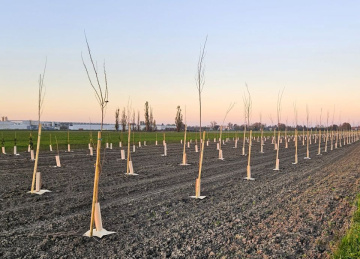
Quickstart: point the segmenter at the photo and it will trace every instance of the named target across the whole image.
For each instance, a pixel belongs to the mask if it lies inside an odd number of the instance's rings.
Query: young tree
[[[298,132],[297,128],[298,124],[298,113],[296,105],[296,103],[294,103],[294,111],[295,127],[295,134],[294,138],[295,142],[295,162],[292,164],[297,164],[298,162]]]
[[[223,155],[221,146],[222,142],[222,132],[223,126],[225,122],[226,118],[228,114],[233,108],[235,104],[236,103],[230,103],[230,104],[225,114],[222,124],[220,126],[220,130],[219,147],[219,159],[223,160]]]
[[[309,112],[308,105],[306,105],[306,117],[307,125],[306,123],[307,133],[307,150],[306,157],[303,159],[311,159],[309,155],[309,145],[311,136],[309,136]],[[304,135],[303,137],[303,142],[304,140]],[[304,127],[303,130],[304,132]]]
[[[329,125],[329,111],[327,111],[327,117],[326,130],[326,134],[325,145],[324,152],[327,152],[327,146],[329,135],[328,129]]]
[[[122,111],[121,123],[122,127],[122,131],[125,132],[126,127],[127,123],[127,118],[125,106]]]
[[[243,97],[244,109],[244,116],[245,120],[244,131],[243,141],[242,154],[243,156],[247,155],[245,153],[245,146],[246,130],[250,125],[250,119],[252,104],[251,97],[247,84],[245,84],[246,86],[247,93],[245,93]]]
[[[321,110],[320,117],[319,130],[318,139],[319,143],[318,150],[318,154],[316,155],[321,155],[321,140],[322,134],[321,136],[321,131],[322,123],[321,125],[322,111],[322,107]]]
[[[151,126],[151,122],[149,116],[149,105],[147,100],[145,103],[144,113],[145,121],[145,123],[146,131],[150,131]]]
[[[115,112],[115,128],[117,132],[119,129],[119,116],[120,110],[118,107]]]
[[[177,106],[177,111],[175,119],[175,123],[177,130],[178,133],[181,129],[183,125],[183,115],[181,114],[181,110],[180,106]]]
[[[246,126],[250,127],[250,121],[252,106],[252,102],[251,95],[248,88],[248,85],[246,84],[247,95],[248,96],[244,95],[243,100],[244,104],[245,120],[244,136],[243,147],[243,155],[245,152],[244,150],[245,146],[245,140]],[[244,178],[247,180],[253,180],[255,179],[251,177],[251,156],[252,136],[252,130],[250,130],[249,135],[249,140],[248,159],[247,172],[247,176]]]
[[[200,152],[201,154],[201,149],[202,147],[201,142],[201,138],[202,118],[202,110],[201,95],[204,87],[205,81],[205,74],[204,76],[205,70],[204,62],[205,54],[205,49],[207,41],[207,35],[203,46],[200,49],[200,53],[198,61],[196,77],[195,76],[196,85],[198,93],[199,105],[199,111],[200,127],[200,131],[199,129],[200,135],[199,133],[200,139]]]
[[[130,150],[131,134],[131,132],[130,117],[133,109],[132,106],[130,99],[128,101],[127,110],[128,124],[128,136],[127,147],[128,145],[127,152],[127,167],[126,174],[130,174],[134,175],[133,171],[133,167]],[[135,144],[133,147],[133,152],[135,152]],[[134,134],[133,136],[133,143],[134,141]]]
[[[331,130],[331,137],[330,142],[331,140],[331,146],[330,144],[331,148],[331,152],[333,150],[334,146],[333,146],[334,130],[334,124],[335,108],[335,104],[334,106],[332,119]]]
[[[269,116],[269,118],[271,122],[271,127],[273,127],[273,132],[274,132],[272,140],[272,144],[274,144],[275,150],[277,149],[276,146],[276,140],[275,142],[276,138],[276,125],[274,125],[271,113]]]
[[[107,79],[105,63],[105,61],[103,65],[105,86],[104,88],[101,86],[97,68],[92,58],[91,51],[85,34],[85,36],[86,42],[91,63],[95,75],[95,79],[96,83],[93,83],[93,82],[90,76],[89,72],[82,55],[81,54],[83,64],[87,74],[89,82],[95,93],[96,98],[99,104],[101,111],[101,130],[102,132],[104,119],[105,114],[105,110],[108,103],[108,94]]]
[[[260,124],[261,136],[260,149],[260,153],[264,153],[263,150],[264,143],[263,130],[264,126],[262,124],[262,115],[260,112]]]
[[[40,148],[41,132],[41,116],[43,109],[43,105],[45,94],[44,78],[46,69],[47,61],[46,59],[44,70],[42,76],[41,73],[39,78],[38,85],[39,83],[38,95],[38,104],[37,102],[38,110],[38,133],[37,146],[35,162],[34,167],[32,182],[31,189],[31,193],[33,193],[34,192],[35,182],[38,164],[39,152]]]
[[[108,102],[108,88],[106,70],[104,61],[103,67],[104,75],[104,82],[105,86],[101,86],[97,68],[94,61],[92,57],[90,47],[86,35],[85,36],[86,44],[91,64],[95,77],[95,84],[92,80],[89,72],[82,55],[81,56],[84,67],[90,84],[95,93],[96,98],[100,107],[101,113],[101,125],[99,133],[98,131],[97,150],[97,154],[95,168],[94,187],[93,192],[92,207],[91,214],[90,229],[88,234],[91,238],[93,235],[93,230],[95,219],[95,210],[97,210],[97,217],[101,218],[100,210],[100,206],[98,200],[98,187],[100,174],[102,167],[100,160],[101,143],[103,126],[105,112]],[[98,231],[102,231],[102,226],[95,224]]]
[[[280,93],[280,90],[278,94],[277,107],[277,114],[278,130],[277,147],[276,162],[275,169],[272,170],[279,170],[279,157],[280,141],[280,137],[281,131],[280,131],[281,113],[281,106],[282,98],[284,90],[284,88]]]

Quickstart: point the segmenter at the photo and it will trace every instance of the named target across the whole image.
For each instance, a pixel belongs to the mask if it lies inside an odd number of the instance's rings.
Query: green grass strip
[[[339,244],[337,250],[334,252],[333,257],[335,259],[349,259],[360,258],[360,195],[358,195],[356,202],[357,209],[354,214],[352,220],[350,227],[346,234],[342,239]]]
[[[29,131],[31,130],[0,130],[0,147],[5,146],[7,153],[11,154],[15,141],[15,131],[16,133],[16,142],[18,152],[26,151],[29,144],[29,138],[31,133],[34,149],[36,149],[38,130]],[[157,138],[159,145],[162,144],[165,132],[166,143],[179,143],[184,137],[184,132],[175,132],[171,131],[163,132],[140,132],[136,131],[131,134],[131,144],[137,145],[139,141],[147,141],[147,145],[154,145]],[[40,150],[49,150],[50,141],[54,150],[56,149],[55,136],[57,137],[59,148],[61,150],[67,150],[68,138],[68,131],[49,131],[43,130],[42,133]],[[71,149],[81,149],[86,148],[91,138],[93,143],[96,143],[97,139],[97,131],[69,131],[69,142],[71,145]],[[103,131],[102,136],[102,143],[104,146],[106,142],[113,143],[114,148],[118,146],[118,142],[121,141],[123,145],[127,145],[128,133],[129,132]],[[237,137],[243,138],[243,131],[231,131],[227,131],[222,133],[222,139]],[[220,135],[218,131],[211,131],[206,133],[206,139],[213,141],[214,137],[218,139]],[[192,140],[195,144],[195,139],[199,139],[199,132],[187,132],[187,141]],[[264,136],[273,136],[273,132],[264,132]],[[258,137],[261,132],[253,132],[253,137]],[[249,136],[249,132],[247,132],[247,137]],[[280,134],[284,135],[284,131]]]

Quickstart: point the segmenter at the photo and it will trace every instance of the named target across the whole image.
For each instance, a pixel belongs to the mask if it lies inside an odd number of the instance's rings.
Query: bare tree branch
[[[243,96],[244,110],[245,123],[249,128],[250,124],[250,119],[252,107],[252,101],[251,96],[247,83],[245,83],[246,87],[247,95],[246,92]]]
[[[98,93],[92,82],[89,72],[83,58],[82,53],[81,54],[82,61],[88,77],[89,82],[93,89],[98,102],[99,102],[100,106],[101,104],[101,98]]]
[[[224,124],[225,121],[227,116],[231,110],[232,110],[236,103],[234,101],[232,104],[231,102],[226,112],[224,117],[222,125],[223,124]]]
[[[103,65],[105,82],[105,90],[101,85],[99,79],[98,72],[92,57],[91,51],[86,34],[84,31],[85,40],[87,45],[87,46],[89,57],[92,65],[96,80],[98,88],[97,90],[91,79],[90,74],[86,65],[83,58],[82,53],[81,55],[82,61],[88,77],[90,84],[94,91],[100,106],[101,110],[101,130],[102,132],[103,126],[104,118],[108,101],[108,86],[106,70],[105,62],[105,60]]]
[[[46,59],[43,73],[42,75],[40,74],[38,83],[39,83],[38,101],[38,123],[40,124],[42,112],[43,112],[43,104],[46,91],[45,85],[44,84],[44,80],[47,64],[47,57]]]
[[[280,126],[281,118],[281,105],[283,94],[285,88],[284,87],[282,91],[279,91],[278,95],[277,106],[277,115],[278,123],[278,127]]]

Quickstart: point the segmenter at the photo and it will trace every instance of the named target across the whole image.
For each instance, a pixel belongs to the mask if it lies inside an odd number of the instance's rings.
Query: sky
[[[0,116],[7,116],[10,120],[37,119],[37,102],[38,80],[47,58],[47,66],[44,81],[46,88],[42,120],[55,121],[100,122],[101,111],[88,80],[81,58],[82,54],[87,65],[91,66],[84,36],[85,31],[98,68],[102,85],[104,81],[102,69],[105,60],[109,92],[109,101],[106,112],[105,123],[115,123],[115,109],[127,107],[129,99],[134,110],[139,111],[143,121],[144,105],[148,100],[157,123],[174,123],[177,108],[180,104],[188,125],[199,125],[199,105],[195,78],[200,50],[207,36],[205,63],[205,83],[202,94],[202,125],[209,125],[211,121],[244,124],[244,107],[243,98],[247,83],[252,99],[251,122],[276,123],[278,94],[284,88],[281,104],[281,122],[294,125],[294,103],[298,112],[298,124],[306,124],[306,105],[309,111],[309,123],[314,125],[321,120],[323,125],[347,121],[359,125],[360,100],[360,20],[358,16],[360,1],[195,1],[188,0],[180,1],[89,1],[48,1],[2,0],[0,12]],[[224,121],[227,109],[234,101],[235,105]]]

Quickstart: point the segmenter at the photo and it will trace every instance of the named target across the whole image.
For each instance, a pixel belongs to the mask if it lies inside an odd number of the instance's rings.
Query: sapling
[[[251,177],[251,164],[250,166],[251,160],[251,148],[252,144],[251,146],[252,138],[252,130],[250,130],[249,137],[250,141],[249,139],[249,154],[248,158],[247,171],[247,176],[243,179],[248,180],[255,180],[255,179]]]
[[[303,133],[302,144],[304,147],[305,143],[305,126],[303,122]]]
[[[234,147],[232,148],[237,148],[238,146],[237,131],[235,134],[235,138]]]
[[[247,126],[250,126],[250,118],[251,110],[252,106],[251,95],[249,91],[248,86],[249,85],[245,84],[247,93],[246,92],[243,96],[244,112],[244,117],[245,121],[244,128],[243,142],[242,151],[242,155],[245,156],[245,146],[246,134]]]
[[[296,102],[294,105],[294,111],[295,127],[295,139],[294,137],[295,143],[295,160],[293,164],[297,164],[298,162],[298,134],[297,130],[298,120],[298,113],[296,105]]]
[[[328,126],[329,116],[329,112],[327,112],[327,116],[326,131],[326,136],[325,145],[324,152],[327,152],[327,148],[328,138],[329,137],[328,135],[329,133],[328,132],[329,124]]]
[[[37,171],[39,154],[41,138],[41,116],[43,109],[43,105],[45,94],[44,78],[46,69],[46,62],[45,61],[45,65],[43,75],[40,74],[39,81],[38,80],[39,85],[38,96],[38,104],[37,102],[38,108],[38,131],[37,146],[35,162],[34,166],[32,182],[31,189],[30,193],[34,193],[35,184],[36,176],[38,176],[38,186],[37,190],[39,190],[41,186],[39,186],[41,182],[40,175]]]
[[[131,139],[131,127],[130,120],[128,120],[128,137],[127,146],[128,144],[127,151],[127,169],[126,174],[129,175],[138,175],[134,173],[133,164],[133,163],[130,151]],[[128,118],[130,118],[131,112],[132,110],[130,101],[128,101]]]
[[[185,125],[184,132],[183,149],[183,155],[182,164],[179,165],[188,165],[187,162],[186,145],[186,141],[187,141],[186,137],[187,131],[187,124],[186,109],[186,105],[185,108]],[[178,106],[178,114],[180,114],[180,110],[179,112],[180,106]],[[180,119],[180,116],[176,115],[178,116],[175,117]],[[182,119],[182,114],[181,116],[181,121]]]
[[[229,112],[231,111],[235,104],[236,103],[231,103],[225,114],[222,125],[220,127],[220,134],[219,149],[219,158],[220,160],[224,160],[222,151],[221,146],[222,135],[222,131],[223,125]]]
[[[246,83],[246,89],[247,93],[244,94],[243,97],[244,110],[245,120],[244,136],[243,145],[243,150],[242,155],[245,155],[245,144],[246,132],[246,128],[247,126],[250,127],[250,119],[252,107],[252,101],[250,92],[248,88],[248,86]],[[253,180],[251,177],[251,170],[250,163],[252,140],[252,132],[250,129],[249,140],[249,152],[247,170],[247,180]]]
[[[334,143],[334,124],[335,108],[335,104],[334,106],[332,119],[331,132],[330,143],[331,141],[330,147],[331,152],[334,148],[333,141]]]
[[[200,53],[197,66],[197,72],[195,77],[197,92],[198,90],[199,108],[199,116],[200,126],[199,130],[200,136],[200,148],[202,147],[201,142],[202,119],[202,102],[201,95],[204,87],[205,81],[205,68],[204,63],[205,53],[205,49],[207,41],[207,35],[205,41],[204,46],[200,47]],[[201,156],[201,151],[200,154]]]
[[[343,129],[343,135],[344,145],[347,145],[348,144],[347,139],[347,137],[348,133],[347,135],[348,131],[345,129]]]
[[[321,123],[322,111],[322,107],[321,109],[320,118],[319,129],[318,140],[319,142],[318,151],[317,155],[321,155],[321,136],[322,138],[321,133]]]
[[[164,154],[162,156],[166,157],[167,155],[167,146],[165,133],[163,133],[163,140]]]
[[[263,148],[264,144],[263,129],[262,120],[262,116],[260,112],[260,119],[261,135],[260,149],[260,153],[264,153]]]
[[[309,145],[311,137],[309,137],[309,112],[308,105],[306,105],[306,111],[307,127],[307,148],[306,157],[303,158],[306,159],[311,159],[309,155]]]
[[[129,175],[135,175],[133,171],[133,167],[131,157],[130,149],[131,135],[131,127],[129,122],[128,124],[128,143],[127,160],[127,169],[126,174]]]
[[[338,126],[339,124],[338,131],[338,136],[339,146],[341,149],[342,145],[342,138],[341,131],[342,133],[341,122],[341,112],[340,110],[339,117],[339,122]]]
[[[281,112],[281,103],[284,89],[280,92],[279,90],[278,96],[277,107],[277,111],[278,129],[277,147],[276,160],[276,164],[274,169],[272,170],[279,170],[279,158],[280,140],[280,135],[281,131],[280,130]]]
[[[276,139],[276,124],[275,126],[274,124],[273,121],[272,117],[270,114],[269,118],[271,122],[271,126],[272,125],[274,125],[274,130],[272,131],[274,132],[273,135],[272,140],[272,144],[274,144],[274,150],[278,149],[277,148]]]
[[[98,201],[98,187],[99,183],[100,173],[102,169],[102,165],[100,161],[101,157],[101,150],[102,134],[105,111],[108,103],[108,88],[106,70],[104,61],[103,67],[104,73],[104,80],[105,86],[101,85],[99,80],[98,71],[92,58],[91,52],[86,35],[85,36],[86,44],[91,64],[95,77],[96,83],[94,84],[90,76],[90,74],[83,58],[81,54],[83,64],[90,84],[93,89],[101,111],[101,126],[97,136],[97,146],[95,170],[94,183],[92,203],[91,216],[90,225],[90,229],[85,235],[92,237],[93,235],[93,228],[95,223],[96,230],[95,234],[100,237],[107,234],[112,234],[102,228],[102,222],[101,218],[100,205]]]
[[[187,162],[186,147],[186,138],[187,128],[187,124],[185,123],[184,135],[183,148],[183,155],[182,164],[179,165],[188,165]]]

